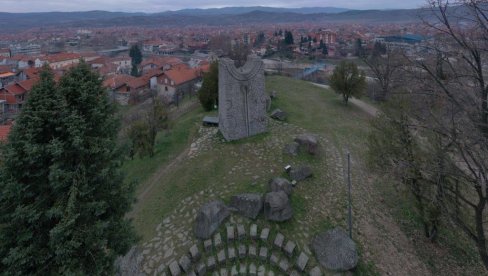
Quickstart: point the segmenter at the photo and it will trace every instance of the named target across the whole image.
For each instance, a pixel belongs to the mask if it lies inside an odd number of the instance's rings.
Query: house
[[[128,84],[130,82],[136,78],[129,75],[116,75],[104,80],[103,85],[105,87],[108,89],[111,97],[114,101],[122,105],[128,105],[130,98],[130,88]]]
[[[0,70],[0,88],[3,87],[4,87],[12,83],[16,80],[16,74],[12,72],[1,72]]]
[[[25,101],[34,84],[38,81],[37,77],[32,79],[24,80],[25,81],[16,82],[12,84],[0,89],[0,100],[4,100],[5,102],[4,104],[5,114],[8,119],[14,117],[20,112]]]
[[[143,74],[152,69],[158,69],[167,70],[171,69],[171,67],[178,64],[182,64],[183,62],[181,59],[172,57],[156,57],[148,59],[147,59],[143,61],[140,65],[140,68]]]
[[[59,69],[73,65],[79,63],[82,57],[80,54],[72,53],[58,53],[60,54],[49,55],[41,58],[37,58],[35,61],[35,67],[37,68],[41,67],[45,64],[47,64],[53,69]]]
[[[12,125],[10,124],[6,125],[0,125],[0,143],[3,143],[7,141],[8,140],[8,136],[11,130]]]
[[[157,89],[159,94],[164,97],[171,99],[170,102],[174,102],[178,103],[185,95],[192,96],[195,92],[195,84],[200,80],[201,76],[201,72],[200,68],[190,68],[184,64],[180,64],[175,66],[171,69],[163,72],[165,73],[158,77],[158,84]]]
[[[11,57],[11,53],[10,49],[6,48],[0,48],[0,57],[4,57],[9,58]]]

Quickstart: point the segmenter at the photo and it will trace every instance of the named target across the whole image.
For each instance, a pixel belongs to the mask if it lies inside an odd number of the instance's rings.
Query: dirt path
[[[169,163],[162,166],[147,180],[142,185],[146,187],[142,192],[138,194],[137,198],[137,202],[133,206],[133,208],[129,215],[132,216],[132,214],[137,213],[140,207],[139,203],[144,201],[145,199],[150,193],[156,184],[159,183],[163,176],[175,168],[183,161],[187,158],[190,149],[188,146],[184,151],[180,153],[177,157],[170,161]],[[179,107],[171,110],[169,116],[170,120],[175,120],[179,118],[187,113],[192,111],[197,108],[198,108],[199,104],[197,101],[190,101]]]
[[[374,117],[378,115],[380,111],[375,107],[361,100],[354,98],[350,98],[349,101],[351,103],[359,108],[368,114]],[[328,89],[330,89],[330,86],[328,85],[324,85],[315,83],[311,83],[314,84],[316,86]]]

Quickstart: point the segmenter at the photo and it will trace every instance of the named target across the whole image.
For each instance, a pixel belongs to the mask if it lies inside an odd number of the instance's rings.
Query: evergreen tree
[[[324,43],[322,50],[322,54],[326,56],[328,56],[328,48]]]
[[[131,70],[131,75],[136,77],[139,76],[138,66],[141,64],[142,60],[142,54],[138,46],[136,45],[134,45],[130,48],[129,55],[131,58],[132,69]]]
[[[210,66],[210,71],[204,75],[203,79],[203,83],[198,93],[199,100],[202,106],[206,111],[211,111],[214,107],[214,105],[218,104],[218,62],[213,62]]]
[[[122,156],[116,146],[117,122],[98,74],[92,72],[87,64],[83,62],[62,77],[57,88],[49,73],[44,73],[39,84],[34,88],[27,103],[13,129],[10,142],[5,150],[5,163],[0,181],[2,192],[0,204],[2,211],[0,232],[2,267],[9,274],[86,274],[90,275],[109,274],[113,272],[113,262],[117,256],[125,253],[135,240],[134,232],[129,222],[124,216],[130,209],[134,193],[133,187],[125,185],[119,170]]]
[[[285,36],[284,41],[286,45],[292,45],[294,42],[293,35],[291,31],[285,31]]]

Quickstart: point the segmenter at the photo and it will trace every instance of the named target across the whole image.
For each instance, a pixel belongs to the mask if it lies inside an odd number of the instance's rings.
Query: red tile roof
[[[45,57],[44,60],[48,61],[50,63],[60,62],[63,61],[80,59],[81,57],[81,55],[80,54],[72,53],[60,53],[58,54],[50,55]]]
[[[8,92],[12,94],[17,95],[23,94],[27,92],[27,90],[17,83],[15,83],[10,85],[5,87],[5,88]]]
[[[19,82],[17,83],[28,92],[32,89],[32,88],[39,80],[40,79],[36,77],[31,79],[30,79]]]
[[[103,86],[105,87],[113,89],[116,89],[134,80],[135,79],[133,76],[127,75],[116,75],[112,77],[105,80],[104,79]]]
[[[165,75],[171,80],[174,81],[174,86],[176,86],[195,79],[198,77],[198,73],[195,69],[185,68],[174,68],[176,69],[171,69],[167,71],[165,71]]]
[[[14,95],[9,93],[5,90],[0,89],[0,100],[4,100],[8,103],[6,104],[17,104],[17,101]]]
[[[132,89],[141,89],[145,88],[149,86],[148,81],[148,79],[143,77],[138,77],[140,78],[136,78],[128,82],[127,85]]]
[[[0,125],[0,141],[4,142],[8,140],[8,134],[10,133],[12,125]]]

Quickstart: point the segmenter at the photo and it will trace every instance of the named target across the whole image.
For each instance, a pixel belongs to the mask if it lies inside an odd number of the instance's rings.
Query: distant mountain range
[[[189,9],[150,14],[144,13],[130,13],[99,11],[77,12],[18,13],[0,13],[0,31],[15,31],[37,27],[61,26],[78,28],[87,27],[137,26],[142,27],[156,27],[160,26],[171,27],[177,27],[194,25],[223,26],[254,24],[268,24],[309,22],[320,23],[389,23],[412,22],[418,20],[418,15],[426,11],[419,9],[387,10],[350,10],[330,7],[318,8],[297,8],[293,9],[261,7],[231,7],[216,9]]]

